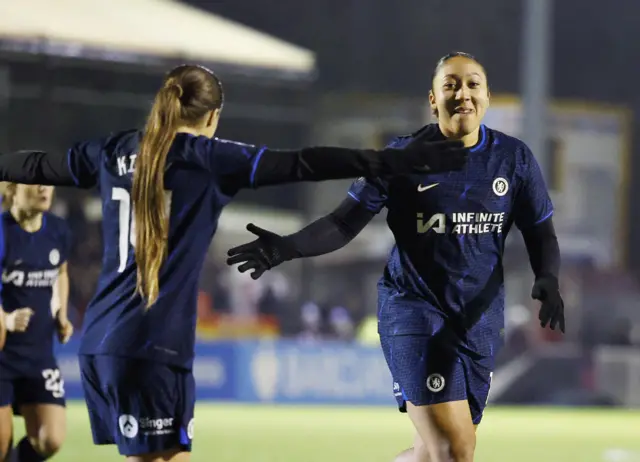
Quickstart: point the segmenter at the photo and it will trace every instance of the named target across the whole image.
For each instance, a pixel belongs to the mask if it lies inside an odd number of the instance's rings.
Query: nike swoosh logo
[[[423,192],[438,186],[439,183],[435,183],[430,185],[424,186],[420,184],[417,188],[418,192]]]

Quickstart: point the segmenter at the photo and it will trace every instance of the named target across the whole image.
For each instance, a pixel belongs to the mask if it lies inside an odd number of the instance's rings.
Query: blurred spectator
[[[298,337],[300,340],[307,341],[318,341],[322,339],[321,329],[322,327],[322,316],[320,308],[318,305],[312,302],[308,302],[301,306],[301,330]]]
[[[349,341],[353,340],[354,328],[354,324],[348,310],[341,306],[335,306],[329,310],[329,323],[333,336],[337,339],[345,341]]]

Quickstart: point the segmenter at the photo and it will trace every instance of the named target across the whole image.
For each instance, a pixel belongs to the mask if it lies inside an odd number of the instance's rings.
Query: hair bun
[[[176,95],[179,100],[183,95],[184,93],[182,86],[177,83],[171,83],[165,88],[170,91],[175,92]]]

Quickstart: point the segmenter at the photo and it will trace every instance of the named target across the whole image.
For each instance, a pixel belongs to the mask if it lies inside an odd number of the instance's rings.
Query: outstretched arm
[[[360,176],[374,177],[415,172],[421,169],[432,172],[456,170],[465,166],[467,153],[456,141],[427,142],[418,137],[413,144],[403,149],[364,150],[327,147],[313,147],[296,150],[260,150],[253,156],[245,156],[246,145],[218,140],[208,140],[207,150],[203,150],[199,145],[202,137],[194,137],[191,148],[186,150],[185,157],[222,176],[224,183],[231,183],[235,189],[260,187],[294,182],[354,178]],[[28,150],[0,155],[0,180],[24,184],[38,184],[60,186],[93,187],[97,180],[96,160],[100,149],[98,143],[77,143],[68,153],[62,153]]]
[[[313,222],[301,230],[284,238],[296,252],[295,258],[303,258],[328,254],[345,246],[360,233],[373,218],[375,214],[364,207],[351,197],[347,197],[333,212]]]
[[[239,272],[253,271],[251,275],[253,279],[257,279],[267,270],[289,260],[322,255],[330,253],[343,247],[359,234],[376,214],[369,210],[349,196],[331,213],[315,221],[296,233],[286,236],[280,236],[251,224],[247,225],[248,230],[257,235],[258,239],[250,243],[239,246],[229,250],[227,263],[231,265],[242,263],[238,268]]]
[[[460,149],[459,143],[450,141],[428,142],[421,138],[416,138],[414,142],[402,149],[390,148],[379,150],[363,149],[365,150],[331,147],[313,147],[296,150],[263,150],[256,159],[251,176],[251,187],[258,187],[295,182],[354,178],[362,176],[369,178],[414,173],[420,171],[433,173],[461,169],[466,161],[466,152]]]
[[[76,142],[67,152],[46,152],[39,150],[25,150],[12,153],[7,153],[0,156],[0,181],[6,181],[24,184],[36,184],[56,186],[73,186],[83,188],[90,188],[96,185],[98,181],[99,165],[103,144],[110,138]]]
[[[67,155],[60,153],[54,153],[39,151],[17,151],[19,152],[5,154],[0,157],[0,181],[5,181],[24,184],[38,184],[56,186],[77,186],[70,169]]]
[[[256,187],[300,181],[319,181],[360,177],[371,178],[417,173],[436,173],[462,169],[466,163],[468,153],[460,141],[442,139],[439,129],[431,123],[410,136],[406,137],[400,149],[395,142],[381,150],[340,148],[336,147],[310,147],[297,150],[265,150],[256,156],[252,171],[251,186]]]
[[[183,160],[200,166],[218,177],[226,194],[232,195],[241,189],[304,181],[318,181],[362,177],[371,178],[393,176],[415,173],[434,173],[460,170],[465,166],[468,153],[459,141],[433,141],[435,135],[432,130],[423,129],[411,137],[404,139],[400,146],[389,147],[379,150],[330,147],[310,147],[294,150],[274,150],[216,138],[209,140],[198,137],[185,138]]]

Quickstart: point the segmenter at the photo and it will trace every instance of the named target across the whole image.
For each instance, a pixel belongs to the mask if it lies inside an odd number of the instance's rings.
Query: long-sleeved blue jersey
[[[520,140],[483,126],[480,131],[480,141],[471,150],[466,168],[461,171],[438,174],[399,176],[389,180],[375,179],[360,179],[353,183],[348,194],[376,214],[386,207],[388,211],[387,222],[396,240],[379,285],[379,330],[384,335],[415,334],[435,335],[447,324],[455,327],[463,345],[472,353],[491,357],[496,351],[504,324],[504,283],[502,259],[506,236],[513,224],[523,230],[552,217],[553,207],[539,167],[529,148]],[[391,145],[400,148],[412,140],[412,136],[397,138]]]

